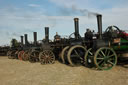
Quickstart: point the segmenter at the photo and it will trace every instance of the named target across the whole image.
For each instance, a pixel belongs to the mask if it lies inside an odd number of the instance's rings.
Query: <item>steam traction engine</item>
[[[15,40],[15,39],[12,40],[12,44],[10,48],[9,46],[9,49],[7,53],[8,58],[11,59],[18,59],[18,54],[21,49],[22,51],[23,41],[23,36],[21,36],[21,42],[20,43],[16,45]]]
[[[85,35],[85,39],[89,38],[86,36],[92,35],[88,41],[92,44],[89,47],[88,45],[88,50],[85,54],[85,59],[84,57],[86,65],[91,67],[94,66],[99,69],[104,70],[108,70],[110,69],[117,64],[117,56],[120,54],[127,53],[128,51],[128,34],[124,31],[120,30],[118,27],[114,26],[110,26],[106,29],[104,33],[102,33],[102,17],[101,15],[97,15],[98,29],[98,34],[93,34],[93,32],[87,33],[86,31]]]
[[[31,45],[28,41],[28,36],[29,35],[25,34],[24,35],[25,44],[23,44],[23,37],[21,35],[21,38],[22,46],[20,50],[18,50],[18,59],[20,60],[24,60],[24,61],[28,60],[28,57],[25,55],[28,54],[28,51],[31,46]]]
[[[49,37],[49,27],[45,27],[45,38],[42,43],[42,46],[40,48],[39,59],[41,64],[51,64],[55,63],[55,56],[53,52],[53,46],[52,48],[53,42],[50,42]]]
[[[34,41],[32,47],[31,45],[31,49],[30,47],[26,54],[26,58],[27,56],[30,63],[31,61],[32,63],[40,61],[39,60],[39,54],[41,43],[37,42],[37,32],[33,32]]]
[[[67,38],[67,42],[65,46],[62,50],[60,56],[61,59],[63,63],[69,64],[70,66],[74,66],[79,65],[84,63],[84,56],[87,50],[86,51],[86,47],[84,37],[81,37],[79,33],[79,21],[78,23],[79,19],[78,18],[74,18],[75,30],[75,32],[70,35],[69,38],[68,40]]]
[[[36,62],[40,61],[41,64],[53,64],[55,61],[55,56],[53,52],[53,48],[51,47],[52,43],[51,41],[50,43],[49,36],[49,27],[45,27],[45,39],[40,42],[42,43],[38,43],[37,40],[37,33],[36,32],[32,33],[34,34],[34,42],[33,46],[30,47],[26,52],[24,56],[24,57],[29,58],[27,59],[31,62]]]

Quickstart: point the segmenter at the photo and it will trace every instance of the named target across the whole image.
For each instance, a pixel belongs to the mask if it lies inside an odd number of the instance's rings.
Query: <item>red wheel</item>
[[[18,54],[18,59],[21,60],[22,60],[22,58],[24,51],[20,51]]]
[[[45,50],[41,52],[40,51],[39,58],[39,59],[42,65],[43,63],[43,65],[46,64],[51,64],[55,63],[55,57],[54,53],[50,50]]]
[[[22,56],[22,60],[27,61],[28,60],[30,55],[29,51],[25,51]]]

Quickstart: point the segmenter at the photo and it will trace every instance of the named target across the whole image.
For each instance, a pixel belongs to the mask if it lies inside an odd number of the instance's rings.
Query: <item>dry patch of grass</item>
[[[92,70],[92,69],[81,66],[79,67],[71,67],[64,64],[62,64],[57,61],[56,62],[55,64],[49,65],[42,65],[39,63],[32,63],[18,60],[14,59],[9,59],[6,57],[0,57],[0,85],[123,85],[128,85],[128,69],[123,67],[117,66],[112,69],[108,71],[104,71]]]

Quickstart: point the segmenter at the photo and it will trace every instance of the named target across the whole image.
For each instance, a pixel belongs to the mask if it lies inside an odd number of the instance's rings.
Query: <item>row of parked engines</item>
[[[34,43],[32,44],[29,43],[27,38],[27,34],[24,35],[25,40],[24,38],[23,40],[23,36],[21,36],[21,44],[18,46],[12,46],[8,52],[7,54],[8,58],[21,60],[33,62],[39,62],[42,64],[51,64],[55,63],[56,58],[57,59],[61,61],[63,63],[67,64],[71,66],[76,66],[82,64],[89,67],[95,67],[99,69],[106,70],[110,69],[117,64],[117,55],[123,52],[124,54],[124,49],[127,53],[128,45],[128,34],[124,31],[120,30],[118,27],[114,26],[109,26],[103,34],[102,31],[102,15],[97,15],[98,32],[96,33],[95,33],[89,29],[85,32],[85,36],[83,37],[80,36],[79,31],[79,20],[78,18],[74,18],[75,30],[68,38],[61,38],[61,36],[56,33],[56,34],[53,41],[49,40],[49,27],[45,27],[45,39],[40,42],[42,43],[37,42],[37,34],[36,32],[32,33],[34,34]],[[24,39],[25,41],[25,45],[23,42]]]

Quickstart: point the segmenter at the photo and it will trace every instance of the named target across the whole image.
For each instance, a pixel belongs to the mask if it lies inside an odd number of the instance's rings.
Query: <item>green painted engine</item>
[[[85,60],[87,64],[87,65],[91,66],[95,66],[99,69],[106,70],[108,70],[115,66],[117,64],[117,60],[118,56],[120,56],[121,54],[121,56],[126,53],[128,53],[128,33],[126,33],[126,32],[119,29],[118,27],[114,26],[109,26],[102,35],[101,38],[94,39],[92,42],[93,44],[92,43],[92,48],[88,49],[88,51],[87,51],[85,56]]]
[[[120,38],[119,41],[119,43],[115,45],[112,46],[114,50],[121,51],[127,51],[128,53],[128,40],[123,38]]]
[[[109,26],[106,30],[104,34],[105,38],[107,38],[107,40],[111,42],[109,42],[109,47],[111,47],[116,51],[122,51],[126,52],[127,51],[128,53],[128,33],[126,33],[126,32],[121,30],[116,26]]]

